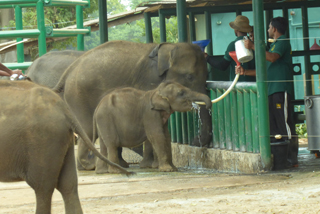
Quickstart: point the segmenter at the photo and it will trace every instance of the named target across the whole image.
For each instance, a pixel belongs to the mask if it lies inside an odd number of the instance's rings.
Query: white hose
[[[211,101],[213,103],[215,103],[221,100],[230,93],[230,92],[233,88],[237,82],[239,78],[240,74],[238,73],[235,77],[235,78],[230,86],[224,94],[223,94],[219,97]],[[201,105],[206,105],[205,102],[195,102],[196,104]]]

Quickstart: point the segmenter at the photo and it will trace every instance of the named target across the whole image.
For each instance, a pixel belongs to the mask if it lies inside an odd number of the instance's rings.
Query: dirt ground
[[[138,213],[156,214],[171,213],[284,213],[308,214],[320,213],[320,159],[316,159],[314,155],[306,150],[305,145],[301,142],[299,156],[299,167],[295,168],[252,175],[229,174],[203,169],[179,169],[179,172],[171,173],[161,173],[154,170],[140,170],[137,165],[131,165],[129,170],[134,171],[138,174],[130,178],[120,175],[96,175],[93,171],[79,172],[79,193],[84,213],[90,214],[111,213],[125,214]],[[24,182],[16,183],[0,183],[0,214],[7,214],[35,213],[35,197],[32,189]],[[59,192],[54,192],[52,207],[52,213],[64,213],[64,205]]]

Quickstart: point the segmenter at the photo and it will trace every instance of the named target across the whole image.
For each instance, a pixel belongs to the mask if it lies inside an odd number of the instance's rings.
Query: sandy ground
[[[299,158],[299,168],[268,172],[252,175],[227,174],[210,170],[190,169],[179,169],[179,172],[171,173],[161,173],[154,170],[140,170],[137,165],[131,165],[129,170],[134,171],[138,174],[129,178],[121,175],[96,175],[93,171],[79,172],[79,193],[84,213],[92,214],[105,213],[153,213],[157,214],[168,213],[294,213],[305,214],[320,213],[320,159],[316,159],[314,155],[302,148]],[[35,198],[33,190],[24,182],[16,183],[0,183],[0,214],[7,214],[35,213]],[[52,207],[52,213],[64,213],[64,205],[59,192],[54,192]]]

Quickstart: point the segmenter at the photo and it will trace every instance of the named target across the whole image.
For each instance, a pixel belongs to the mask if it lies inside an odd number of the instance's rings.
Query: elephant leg
[[[101,174],[108,173],[108,166],[106,162],[105,164],[105,162],[98,158],[97,158],[96,162],[96,166],[95,173],[97,174]],[[104,141],[102,137],[99,138],[100,144],[100,153],[106,157],[108,157],[108,151]]]
[[[209,146],[212,139],[212,128],[211,115],[210,115],[208,110],[201,106],[200,111],[201,126],[200,131],[200,136],[196,136],[193,141],[192,145],[204,147],[208,147]]]
[[[119,147],[118,150],[118,154],[119,162],[120,166],[121,166],[125,168],[129,168],[129,164],[123,159],[122,155],[122,151],[123,151],[122,147]]]
[[[140,168],[152,168],[153,166],[154,158],[153,153],[153,149],[151,144],[147,139],[144,143],[143,155],[143,159],[140,163],[140,165],[139,163]]]
[[[96,158],[92,153],[87,147],[81,138],[79,138],[78,141],[78,145],[77,162],[77,166],[78,170],[94,170],[95,168],[95,167]]]
[[[70,147],[65,158],[64,164],[59,177],[58,182],[57,189],[61,194],[63,198],[65,207],[65,213],[76,213],[83,214],[79,198],[78,191],[78,183],[76,167],[74,155],[74,147]]]
[[[158,160],[159,164],[159,171],[166,172],[178,171],[177,170],[177,168],[173,165],[172,160],[171,140],[170,135],[168,129],[168,124],[166,123],[163,127],[164,136],[159,135],[153,138],[152,145],[153,148],[156,155],[156,159]]]
[[[107,147],[108,151],[108,159],[114,163],[119,164],[118,149],[118,148],[112,145]],[[110,166],[109,164],[109,173],[120,173],[119,169],[113,166]]]

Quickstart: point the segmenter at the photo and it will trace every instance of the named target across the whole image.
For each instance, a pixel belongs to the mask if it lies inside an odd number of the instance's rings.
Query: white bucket
[[[245,63],[251,61],[253,59],[253,55],[252,50],[246,49],[244,45],[244,39],[240,40],[239,39],[236,43],[235,41],[235,49],[238,61],[241,63]]]

